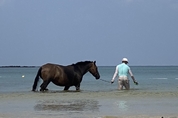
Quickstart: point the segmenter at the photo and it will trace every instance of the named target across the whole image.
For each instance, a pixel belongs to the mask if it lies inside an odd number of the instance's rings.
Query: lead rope
[[[111,83],[111,82],[106,80],[100,79],[98,79],[104,82]]]

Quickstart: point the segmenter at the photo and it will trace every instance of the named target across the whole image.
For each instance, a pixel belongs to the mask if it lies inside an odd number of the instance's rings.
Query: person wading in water
[[[111,78],[111,83],[114,83],[114,81],[117,76],[119,77],[118,82],[119,86],[119,90],[120,90],[124,89],[122,88],[125,87],[125,89],[129,90],[130,88],[130,86],[128,74],[130,74],[131,77],[133,81],[137,86],[138,84],[138,83],[135,79],[130,68],[127,64],[128,64],[128,60],[127,58],[123,58],[122,61],[122,63],[116,66],[115,72],[112,79]]]

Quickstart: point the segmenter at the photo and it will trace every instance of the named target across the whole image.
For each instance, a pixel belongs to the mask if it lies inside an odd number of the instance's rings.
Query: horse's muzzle
[[[100,75],[95,76],[96,79],[99,79],[100,77]]]

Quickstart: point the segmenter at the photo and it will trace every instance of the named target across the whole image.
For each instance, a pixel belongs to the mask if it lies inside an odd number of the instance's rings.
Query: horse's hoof
[[[39,90],[43,92],[48,91],[47,87],[46,89],[41,89]]]
[[[47,87],[45,90],[44,88],[44,91],[48,91]]]

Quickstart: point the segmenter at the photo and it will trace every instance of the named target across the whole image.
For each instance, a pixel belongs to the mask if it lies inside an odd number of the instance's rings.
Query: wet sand
[[[22,118],[26,117],[35,118],[45,118],[49,117],[54,118],[109,118],[162,118],[160,117],[167,118],[178,118],[178,100],[177,102],[178,93],[156,94],[157,93],[146,95],[137,95],[140,93],[133,91],[128,91],[130,92],[124,91],[120,92],[116,91],[106,92],[95,92],[83,91],[79,92],[71,91],[67,92],[59,91],[51,91],[43,93],[39,92],[32,92],[24,92],[4,93],[0,93],[0,118]]]

